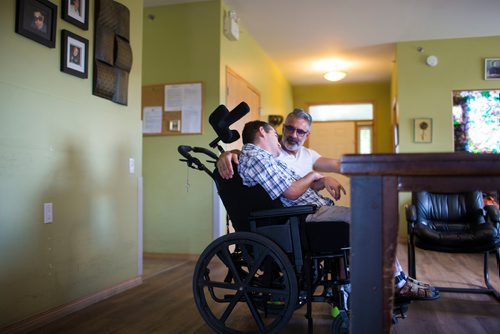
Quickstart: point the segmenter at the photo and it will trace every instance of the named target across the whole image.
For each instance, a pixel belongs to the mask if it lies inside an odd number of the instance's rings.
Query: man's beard
[[[292,137],[289,141],[285,138],[283,138],[281,145],[288,151],[294,152],[299,150],[301,146],[302,143],[298,140],[294,140]]]

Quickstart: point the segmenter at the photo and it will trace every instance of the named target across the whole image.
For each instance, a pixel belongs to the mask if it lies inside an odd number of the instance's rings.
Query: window
[[[356,142],[355,147],[356,153],[365,154],[370,154],[373,150],[372,144],[373,136],[373,118],[374,108],[372,103],[344,103],[340,104],[331,104],[311,105],[309,108],[309,112],[313,118],[313,122],[348,122],[353,123],[356,132],[354,137]]]
[[[373,120],[373,104],[369,103],[359,103],[357,104],[332,104],[312,105],[309,107],[309,111],[314,121],[330,121],[353,120]]]

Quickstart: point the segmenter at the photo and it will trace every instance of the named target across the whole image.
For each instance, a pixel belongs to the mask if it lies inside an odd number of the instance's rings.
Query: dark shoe
[[[406,282],[401,288],[396,288],[395,297],[397,301],[408,300],[406,301],[417,300],[434,300],[439,298],[439,292],[433,287],[428,284],[420,282],[412,278],[407,277]]]

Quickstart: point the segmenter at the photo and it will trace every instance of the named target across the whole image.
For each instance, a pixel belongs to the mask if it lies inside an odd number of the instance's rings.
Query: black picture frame
[[[484,74],[485,74],[484,80],[500,80],[500,58],[485,58],[484,70]]]
[[[61,32],[61,71],[84,79],[88,78],[88,50],[89,42],[88,40],[69,31],[63,29]]]
[[[55,48],[57,24],[57,6],[54,4],[46,0],[17,0],[16,13],[16,19],[15,32],[50,48]]]
[[[62,19],[84,30],[88,30],[89,12],[89,0],[62,0],[62,5],[61,15]]]

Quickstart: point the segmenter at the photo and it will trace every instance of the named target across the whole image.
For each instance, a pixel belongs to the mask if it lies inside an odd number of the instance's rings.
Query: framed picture
[[[57,6],[47,0],[17,0],[15,32],[44,45],[50,48],[55,48],[57,16]]]
[[[500,58],[486,58],[485,61],[485,80],[500,80]]]
[[[62,0],[62,8],[61,13],[62,19],[75,25],[80,28],[84,30],[88,30],[88,26],[89,0]]]
[[[417,143],[431,143],[432,141],[432,118],[415,118],[414,121],[414,142]]]
[[[62,30],[61,35],[62,39],[61,46],[61,71],[81,78],[88,78],[88,40],[66,30]]]

